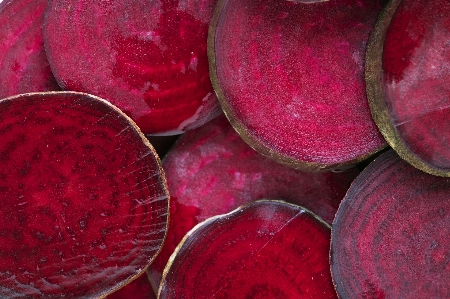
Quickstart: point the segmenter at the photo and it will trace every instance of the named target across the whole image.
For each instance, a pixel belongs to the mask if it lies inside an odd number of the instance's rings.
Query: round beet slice
[[[154,150],[134,123],[118,109],[106,101],[87,94],[71,92],[50,92],[18,95],[0,101],[0,162],[2,166],[0,172],[0,298],[95,298],[104,296],[134,279],[144,271],[159,250],[165,236],[168,214],[168,195],[165,178],[159,159]]]
[[[50,0],[48,4],[44,26],[44,36],[47,55],[56,78],[63,89],[81,91],[97,95],[113,103],[133,119],[145,134],[173,135],[198,126],[218,115],[220,108],[209,79],[207,52],[207,35],[209,23],[212,17],[215,0],[201,1],[155,1],[151,0],[139,1],[100,1]]]
[[[166,268],[158,294],[160,299],[173,298],[270,298],[288,299],[309,298],[337,298],[330,275],[328,254],[330,233],[329,226],[312,214],[301,207],[277,201],[261,200],[224,215],[213,217],[195,227],[181,242]]]
[[[119,290],[107,296],[106,299],[157,299],[155,292],[153,290],[147,275],[143,274],[138,278],[128,284]]]
[[[372,113],[378,126],[388,142],[398,153],[403,158],[416,167],[433,175],[450,176],[450,151],[448,145],[450,122],[449,98],[450,88],[447,83],[450,79],[448,69],[450,65],[450,50],[448,43],[450,36],[450,3],[444,0],[432,1],[403,1],[395,0],[390,2],[381,15],[368,47],[366,68],[367,88]]]
[[[450,233],[450,179],[431,175],[418,170],[400,158],[391,150],[382,155],[366,168],[354,182],[340,206],[332,227],[331,264],[333,278],[339,298],[390,298],[394,299],[437,298],[450,298],[450,253],[448,237]]]
[[[228,212],[257,198],[271,198],[282,199],[302,206],[310,210],[331,225],[340,202],[344,197],[351,183],[360,172],[355,168],[339,173],[328,172],[312,173],[304,172],[287,167],[261,155],[246,144],[234,130],[223,114],[202,127],[183,134],[163,161],[163,166],[168,182],[169,193],[171,194],[170,221],[166,240],[160,253],[148,270],[149,276],[153,286],[159,286],[161,274],[171,254],[187,232],[200,222],[210,217]]]
[[[222,0],[217,7],[210,29],[209,52],[211,78],[221,104],[234,127],[249,144],[261,153],[282,163],[304,170],[319,170],[336,168],[361,161],[385,146],[385,142],[372,119],[366,97],[364,75],[365,46],[377,15],[381,8],[381,1],[365,0],[341,0],[321,2],[307,4],[273,0]]]
[[[45,9],[47,2],[46,0],[6,0],[0,3],[0,98],[2,98],[27,92],[33,92],[59,90],[58,84],[53,76],[45,53],[42,32],[42,27]]]

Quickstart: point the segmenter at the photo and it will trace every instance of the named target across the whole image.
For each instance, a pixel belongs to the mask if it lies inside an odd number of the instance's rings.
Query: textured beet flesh
[[[165,274],[159,292],[159,298],[273,298],[286,299],[309,298],[337,298],[332,284],[328,259],[330,231],[328,226],[300,207],[276,201],[257,201],[232,213],[210,219],[195,228],[180,245],[174,258],[165,270]]]
[[[110,101],[131,117],[145,134],[178,134],[185,130],[202,124],[216,115],[220,109],[210,82],[206,50],[208,25],[213,13],[214,1],[118,1],[85,1],[59,0],[49,2],[44,25],[44,36],[47,53],[53,71],[60,85],[65,89],[86,92],[97,95]]]
[[[391,150],[378,158],[362,172],[352,185],[346,197],[342,202],[332,227],[331,267],[336,289],[340,298],[408,299],[423,298],[450,298],[450,254],[448,237],[450,233],[450,179],[427,174],[415,168],[400,158]]]
[[[165,180],[159,160],[153,149],[129,118],[108,102],[86,94],[54,92],[22,95],[0,101],[0,132],[2,139],[0,146],[0,256],[0,298],[96,298],[114,290],[135,278],[145,269],[158,251],[164,239],[167,222],[168,198]]]
[[[346,172],[336,173],[331,172],[307,173],[281,165],[259,154],[246,144],[234,130],[223,114],[202,127],[183,134],[163,161],[163,166],[168,182],[169,193],[171,194],[170,221],[166,240],[160,253],[148,271],[153,286],[158,286],[162,272],[171,254],[187,232],[198,223],[212,216],[227,213],[238,207],[258,198],[271,198],[282,199],[305,207],[313,212],[330,224],[333,220],[339,205],[350,185],[359,172],[355,169],[350,169]]]
[[[350,0],[330,1],[308,4],[274,0],[222,0],[218,6],[212,25],[210,44],[211,77],[222,106],[236,129],[248,143],[265,155],[298,168],[309,170],[327,169],[361,160],[384,146],[385,142],[371,117],[365,91],[364,72],[365,46],[377,15],[381,8],[381,1],[365,0]]]
[[[10,96],[26,92],[59,90],[58,84],[53,76],[45,54],[42,33],[42,26],[47,0],[6,0],[0,3],[0,98],[4,98]]]
[[[156,299],[156,295],[152,288],[147,275],[143,274],[138,278],[119,290],[107,296],[106,299]]]
[[[397,7],[395,12],[388,26],[384,41],[384,51],[378,54],[382,55],[383,77],[382,85],[384,98],[383,102],[389,114],[392,129],[410,153],[412,159],[416,159],[434,169],[450,172],[450,152],[447,141],[450,130],[450,118],[449,101],[450,89],[448,83],[450,76],[448,69],[450,65],[450,50],[448,46],[450,22],[450,3],[444,0],[432,1],[395,1],[390,5]]]

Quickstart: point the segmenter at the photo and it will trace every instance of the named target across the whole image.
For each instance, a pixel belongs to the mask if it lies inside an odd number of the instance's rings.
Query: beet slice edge
[[[5,200],[0,211],[3,215],[0,237],[12,239],[10,243],[19,243],[15,249],[4,242],[0,250],[3,257],[0,269],[18,269],[11,280],[3,280],[2,291],[11,294],[24,292],[24,298],[60,298],[61,294],[74,298],[95,296],[102,298],[138,277],[148,266],[160,250],[165,236],[168,218],[168,198],[167,185],[160,161],[154,149],[131,119],[109,102],[88,94],[73,92],[48,92],[23,94],[0,100],[0,127],[5,143],[0,149],[0,158],[6,167],[0,171],[0,186]],[[32,218],[22,211],[22,206],[29,206]],[[13,153],[19,165],[7,161]],[[28,226],[24,232],[19,229],[21,223]],[[29,259],[27,263],[16,265],[17,261]],[[14,291],[14,278],[18,282],[18,289]],[[0,270],[1,277],[6,274]],[[136,226],[138,221],[142,227]]]

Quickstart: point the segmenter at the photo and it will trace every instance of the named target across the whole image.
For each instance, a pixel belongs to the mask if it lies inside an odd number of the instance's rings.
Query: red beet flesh
[[[6,0],[0,3],[0,98],[3,98],[14,95],[27,92],[59,90],[58,84],[53,76],[45,54],[42,33],[42,26],[47,0]]]
[[[191,1],[187,2],[169,1],[89,1],[59,0],[49,2],[45,18],[44,31],[45,45],[52,69],[60,85],[65,89],[86,92],[97,95],[110,101],[131,117],[145,134],[178,134],[185,130],[202,124],[216,115],[220,109],[210,83],[206,50],[207,32],[215,1]]]
[[[106,299],[156,299],[156,295],[152,288],[147,276],[147,275],[143,274],[138,278],[119,290],[107,296]]]
[[[305,207],[313,212],[331,224],[340,202],[359,171],[354,169],[339,173],[326,172],[316,173],[307,173],[284,166],[262,156],[246,144],[234,130],[223,114],[202,127],[183,134],[163,161],[163,166],[168,182],[169,193],[171,194],[170,221],[166,240],[160,253],[150,267],[148,271],[152,285],[158,286],[162,272],[170,256],[185,234],[198,223],[212,216],[227,213],[238,207],[258,198],[271,198],[282,199]]]
[[[416,0],[406,0],[404,1],[392,1],[398,6],[388,27],[384,43],[383,60],[383,90],[385,104],[389,112],[392,124],[402,141],[415,158],[435,169],[450,172],[450,152],[447,141],[450,130],[450,118],[449,101],[450,89],[448,85],[450,78],[448,70],[450,66],[450,47],[448,46],[450,22],[450,2],[443,0],[432,1]]]
[[[2,139],[0,146],[0,245],[0,298],[96,298],[116,289],[142,273],[159,249],[164,239],[167,222],[168,197],[165,185],[165,178],[158,158],[145,138],[123,113],[106,101],[85,94],[60,92],[22,95],[0,101],[0,132]]]
[[[216,15],[212,24],[210,43],[211,76],[220,101],[230,120],[246,141],[262,153],[279,161],[302,169],[313,170],[327,169],[360,160],[383,147],[385,142],[371,117],[365,91],[364,74],[365,46],[377,15],[381,8],[380,1],[366,0],[342,0],[307,4],[273,0],[223,0],[217,7]]]
[[[394,151],[389,151],[378,158],[362,172],[352,185],[346,197],[342,202],[332,227],[331,267],[336,289],[340,298],[408,299],[425,298],[450,298],[450,254],[448,237],[450,233],[450,179],[427,174],[415,168],[397,156]]]
[[[328,256],[330,232],[328,226],[300,207],[273,201],[259,201],[231,213],[210,219],[195,228],[181,244],[174,258],[165,270],[165,276],[162,282],[159,295],[160,299],[173,298],[277,298],[282,299],[315,298],[337,298],[331,279]]]

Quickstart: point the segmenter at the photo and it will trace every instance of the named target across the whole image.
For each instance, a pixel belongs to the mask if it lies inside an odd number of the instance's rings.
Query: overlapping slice
[[[279,164],[259,154],[246,144],[234,130],[223,115],[200,128],[188,132],[181,136],[176,144],[163,161],[163,167],[168,180],[168,186],[171,197],[170,213],[171,217],[167,237],[162,250],[148,270],[151,281],[154,286],[158,286],[162,272],[172,252],[187,232],[198,223],[210,217],[228,212],[257,198],[271,198],[282,199],[305,207],[318,215],[327,222],[331,224],[340,202],[359,171],[354,169],[339,173],[328,172],[310,173],[300,171]]]
[[[47,2],[46,0],[5,0],[0,3],[0,98],[27,92],[31,92],[59,90],[58,84],[53,76],[45,54],[42,32],[42,27],[45,9]]]
[[[236,210],[231,213],[211,218],[195,227],[183,240],[164,272],[164,277],[158,294],[160,299],[171,298],[278,298],[282,299],[315,298],[337,298],[331,280],[328,257],[330,232],[328,226],[309,212],[298,206],[276,201],[262,200]]]
[[[431,175],[418,170],[400,158],[391,150],[378,158],[362,172],[352,185],[346,197],[342,202],[332,226],[331,265],[333,278],[339,297],[343,299],[364,298],[386,298],[399,299],[432,298],[450,298],[450,253],[448,237],[450,233],[450,179]]]
[[[364,72],[365,47],[377,15],[381,8],[381,1],[365,0],[341,0],[312,3],[296,3],[289,1],[267,0],[221,0],[210,27],[209,53],[212,82],[222,106],[234,127],[249,144],[263,154],[285,164],[305,170],[317,170],[330,169],[360,161],[383,147],[385,142],[371,117],[365,91]]]
[[[393,0],[389,3],[378,22],[368,48],[366,69],[368,94],[374,119],[386,139],[402,158],[422,170],[435,175],[450,176],[450,152],[448,144],[450,125],[450,90],[448,83],[450,76],[448,69],[450,65],[450,50],[447,43],[450,38],[449,25],[450,3],[444,0],[432,1]]]
[[[220,109],[210,83],[206,50],[208,27],[216,0],[174,1],[132,1],[128,0],[100,1],[91,1],[59,0],[49,1],[44,24],[44,36],[47,53],[53,72],[59,83],[65,89],[87,92],[104,98],[116,105],[134,120],[145,134],[177,134],[200,125],[216,116]]]
[[[101,297],[125,284],[143,272],[159,250],[165,236],[168,214],[168,196],[164,174],[154,150],[133,122],[115,107],[105,101],[87,94],[68,92],[26,94],[0,100],[0,133],[2,140],[0,147],[0,253],[0,298],[94,298]]]

